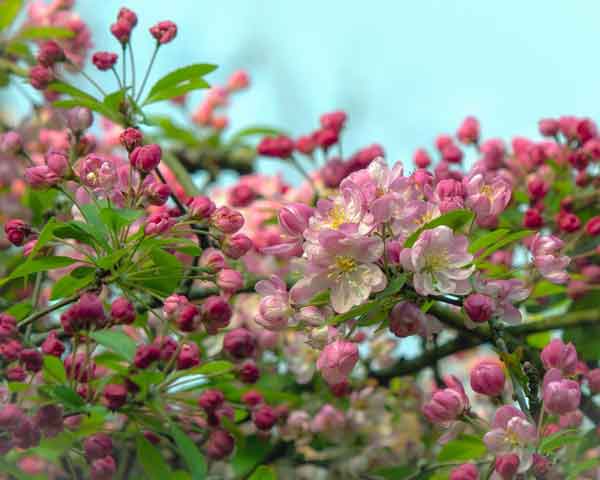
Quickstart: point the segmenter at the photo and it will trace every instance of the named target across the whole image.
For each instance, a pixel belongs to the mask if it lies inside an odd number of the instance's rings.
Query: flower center
[[[338,271],[340,271],[344,273],[351,272],[355,270],[357,266],[356,260],[351,257],[347,256],[337,256],[335,259],[335,263]]]
[[[427,223],[428,223],[434,219],[434,215],[433,211],[427,211],[425,214],[415,220],[416,225],[423,225]]]
[[[334,229],[338,229],[342,224],[346,223],[346,218],[345,213],[342,207],[336,205],[331,208],[329,212],[329,216],[331,227]]]
[[[429,272],[433,272],[442,269],[446,267],[448,263],[448,255],[446,250],[443,249],[439,251],[431,254],[427,256],[425,270]]]
[[[480,193],[484,195],[488,198],[491,199],[493,196],[493,190],[490,185],[488,185],[486,184],[482,186],[480,190]]]
[[[91,185],[95,185],[97,182],[98,176],[96,172],[89,172],[86,176],[86,178],[89,184]]]

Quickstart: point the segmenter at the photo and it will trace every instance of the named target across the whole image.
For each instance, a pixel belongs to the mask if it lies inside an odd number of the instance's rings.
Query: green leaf
[[[79,261],[79,260],[63,256],[49,256],[26,261],[20,265],[7,277],[0,280],[0,286],[8,282],[8,281],[27,276],[34,273],[42,272],[56,269],[63,268]]]
[[[560,285],[552,283],[546,280],[541,280],[536,283],[534,288],[531,294],[530,298],[535,298],[546,297],[546,296],[562,294],[566,292],[566,288],[564,285]]]
[[[199,366],[194,369],[194,373],[199,374],[210,376],[222,375],[222,374],[230,372],[234,367],[234,366],[231,362],[223,360],[217,360],[205,363]]]
[[[143,211],[131,209],[114,209],[109,207],[100,209],[100,217],[109,228],[114,232],[119,232],[121,228],[131,225],[137,219],[143,215]]]
[[[435,228],[439,226],[447,226],[451,228],[455,231],[472,222],[475,216],[473,212],[469,210],[460,209],[454,210],[442,215],[422,226],[407,238],[404,244],[404,248],[411,248],[423,231]]]
[[[118,90],[105,96],[102,103],[110,110],[120,114],[122,104],[125,98],[126,91],[131,87],[127,87]]]
[[[10,314],[18,320],[23,320],[26,316],[30,314],[33,309],[32,303],[28,302],[23,302],[14,305],[5,311],[4,313]]]
[[[594,428],[585,433],[581,438],[581,442],[578,446],[576,455],[578,458],[584,455],[587,450],[597,447],[600,443],[600,438],[598,435],[597,430]]]
[[[526,339],[528,345],[532,346],[539,349],[543,349],[550,341],[552,337],[552,333],[548,331],[546,332],[542,332],[534,334],[528,335]]]
[[[376,308],[380,307],[380,302],[376,300],[373,300],[357,306],[353,308],[349,311],[345,313],[334,316],[327,322],[332,325],[336,325],[359,316],[365,315]]]
[[[481,438],[471,435],[463,435],[445,444],[440,451],[438,455],[438,461],[442,462],[455,461],[465,461],[475,459],[485,455],[486,451],[486,447]]]
[[[94,247],[99,246],[109,251],[110,247],[107,242],[103,233],[99,231],[91,224],[77,221],[72,221],[60,225],[55,228],[53,233],[57,238],[66,239],[73,239],[91,246]]]
[[[27,390],[32,386],[27,383],[17,382],[7,382],[7,385],[10,392],[15,393],[20,393]]]
[[[70,38],[74,36],[75,32],[72,30],[67,28],[55,27],[40,26],[38,27],[28,27],[22,30],[17,38],[24,40],[38,40],[53,39]]]
[[[255,470],[249,478],[249,480],[277,480],[277,476],[276,473],[272,467],[261,465]]]
[[[384,290],[379,294],[378,293],[378,298],[386,298],[394,295],[399,292],[403,287],[406,282],[407,277],[407,273],[403,273],[396,276],[392,279]]]
[[[114,352],[121,356],[124,360],[132,361],[135,355],[136,348],[136,344],[134,340],[123,332],[114,330],[99,330],[91,333],[90,336],[98,343],[102,345],[109,350]]]
[[[173,71],[164,76],[153,85],[143,105],[174,97],[195,89],[202,88],[206,88],[210,85],[201,78],[215,70],[218,66],[209,64],[193,64]]]
[[[99,102],[99,100],[90,94],[72,85],[65,82],[59,81],[55,81],[48,86],[48,90],[54,91],[55,92],[67,94],[75,98],[79,98],[89,100],[95,102]]]
[[[52,240],[54,229],[56,229],[59,224],[53,216],[48,221],[44,226],[39,235],[36,243],[30,253],[28,258],[34,258],[41,248],[45,246],[48,242]]]
[[[67,377],[63,362],[58,358],[54,356],[49,355],[45,355],[43,359],[43,373],[44,379],[48,382],[56,382],[64,385],[67,381]]]
[[[84,407],[85,403],[80,395],[79,395],[72,389],[64,385],[57,385],[50,390],[51,394],[54,398],[58,400],[66,406],[76,409]]]
[[[207,470],[207,465],[203,455],[192,440],[182,431],[176,425],[172,424],[171,427],[171,432],[179,451],[192,475],[192,480],[201,480],[206,478]]]
[[[267,126],[251,126],[238,131],[232,136],[230,142],[231,144],[239,142],[242,138],[252,136],[277,136],[287,134],[283,130]]]
[[[137,456],[149,480],[162,480],[171,478],[171,471],[164,459],[160,451],[150,443],[147,439],[140,435],[136,440]]]
[[[540,444],[539,449],[540,453],[544,454],[567,445],[578,443],[582,438],[580,434],[575,430],[563,430],[551,435],[543,438]]]
[[[3,0],[0,10],[0,31],[2,31],[8,27],[13,23],[16,18],[22,7],[23,1],[21,0]]]
[[[175,291],[183,277],[183,265],[174,255],[170,254],[159,248],[153,248],[150,253],[154,265],[151,270],[136,274],[135,272],[128,277],[128,281],[139,284],[148,289],[160,295],[168,296]]]
[[[169,139],[181,142],[189,146],[196,146],[199,142],[197,135],[193,130],[185,128],[175,124],[169,116],[153,115],[146,117],[150,125],[159,127],[162,131],[163,135]]]
[[[269,454],[272,449],[269,441],[263,438],[256,436],[248,436],[244,446],[238,447],[231,461],[231,465],[237,478],[242,478],[253,470],[258,465],[260,465]]]
[[[501,228],[485,234],[479,237],[474,241],[470,245],[468,251],[473,254],[477,252],[482,249],[486,248],[495,243],[506,236],[510,231],[509,229],[505,228]]]
[[[78,97],[70,99],[60,100],[53,102],[53,106],[57,108],[68,109],[76,107],[85,107],[100,114],[115,123],[122,124],[124,123],[124,119],[121,114],[110,109],[100,102],[96,100],[92,100],[88,98]]]
[[[95,280],[95,269],[92,267],[78,267],[61,278],[54,284],[50,298],[51,301],[69,296],[87,286]]]
[[[418,469],[415,465],[402,465],[398,466],[388,467],[384,467],[374,470],[373,474],[386,480],[401,480],[409,478],[414,478],[414,475]]]
[[[478,263],[489,256],[496,251],[533,234],[535,232],[531,230],[521,230],[510,234],[489,247],[480,255],[476,258],[476,263]]]
[[[568,475],[566,480],[577,480],[580,478],[580,474],[595,467],[600,464],[600,457],[598,458],[594,458],[575,464],[571,464],[567,466]]]

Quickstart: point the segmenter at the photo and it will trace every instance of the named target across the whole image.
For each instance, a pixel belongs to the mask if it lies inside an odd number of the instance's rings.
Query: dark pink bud
[[[33,189],[42,189],[51,187],[59,183],[61,178],[46,165],[40,165],[27,168],[25,172],[25,180]]]
[[[177,25],[171,21],[161,21],[149,29],[152,36],[156,39],[159,44],[165,44],[170,42],[176,37],[177,33]]]
[[[120,19],[114,23],[110,26],[110,30],[113,36],[122,44],[126,44],[129,40],[133,27],[133,25],[124,19]]]
[[[29,70],[29,79],[30,83],[35,89],[40,90],[45,90],[48,86],[54,79],[54,76],[52,70],[48,68],[41,65],[36,65]]]
[[[146,201],[151,205],[160,206],[165,204],[171,194],[171,190],[168,185],[156,180],[151,176],[147,176],[143,183],[143,194]]]
[[[92,57],[92,62],[96,67],[99,71],[105,71],[111,69],[115,64],[117,62],[118,56],[117,54],[112,52],[103,51],[94,53]]]
[[[249,186],[245,184],[238,184],[231,188],[228,195],[229,205],[230,203],[233,207],[240,208],[245,207],[251,204],[254,199],[256,198],[256,194],[253,189]]]
[[[584,118],[579,120],[576,127],[577,135],[581,143],[585,143],[589,140],[597,136],[597,127],[594,121],[589,118]]]
[[[94,377],[95,369],[95,364],[92,362],[87,362],[84,353],[77,353],[75,356],[72,354],[66,357],[64,363],[66,372],[68,377],[84,383],[89,381]]]
[[[503,163],[505,152],[505,147],[503,141],[500,139],[489,139],[482,144],[480,149],[483,156],[482,160],[487,169],[497,169],[501,167]]]
[[[549,472],[550,468],[550,462],[548,458],[534,452],[533,457],[533,462],[532,469],[533,473],[541,478]]]
[[[247,357],[251,357],[254,353],[256,348],[256,338],[253,333],[245,328],[237,328],[226,333],[223,342],[223,350],[236,359],[242,359]]]
[[[413,161],[418,168],[425,169],[430,166],[431,162],[431,158],[425,149],[419,149],[414,152]]]
[[[19,425],[26,417],[22,410],[18,406],[14,404],[5,404],[0,410],[0,428],[3,430],[14,431]]]
[[[253,411],[252,418],[254,424],[259,430],[268,431],[274,426],[277,421],[277,416],[273,408],[269,405],[263,404]]]
[[[600,265],[588,265],[583,267],[581,271],[582,275],[591,283],[600,283]]]
[[[527,187],[529,195],[532,200],[540,200],[545,197],[549,190],[549,184],[542,179],[538,177],[532,177],[527,183]]]
[[[322,149],[326,150],[339,141],[339,131],[334,130],[329,128],[324,128],[317,131],[315,135],[315,141]]]
[[[331,188],[337,188],[342,180],[345,178],[348,173],[348,165],[338,158],[332,158],[321,168],[320,173],[322,179],[326,187]]]
[[[238,259],[245,255],[253,246],[252,240],[244,234],[240,233],[237,233],[225,239],[222,245],[222,250],[225,255],[230,258],[234,259]]]
[[[35,421],[37,425],[42,431],[46,437],[54,437],[64,430],[63,411],[62,406],[50,404],[40,407],[35,417]]]
[[[117,17],[118,20],[124,20],[128,22],[132,27],[136,27],[138,20],[136,13],[129,9],[125,7],[121,7],[119,11]]]
[[[506,454],[496,458],[495,463],[495,470],[500,477],[504,480],[512,480],[515,476],[517,472],[520,463],[519,456],[515,454]]]
[[[129,324],[133,323],[136,317],[136,313],[135,309],[133,305],[127,298],[123,297],[119,297],[114,300],[111,306],[111,318],[114,323],[121,324]]]
[[[112,410],[116,410],[123,406],[126,402],[127,398],[127,390],[125,386],[120,384],[109,384],[104,387],[103,395],[106,402],[108,408]]]
[[[16,319],[12,316],[5,313],[0,313],[0,341],[3,341],[15,336],[17,332],[17,324]]]
[[[88,129],[92,125],[93,121],[93,117],[92,113],[88,108],[82,107],[76,107],[67,111],[66,115],[67,121],[68,126],[73,132],[80,133]]]
[[[464,190],[463,183],[453,179],[444,179],[439,182],[436,186],[435,192],[437,196],[441,199],[451,198],[456,197],[463,197],[465,193]]]
[[[178,329],[184,332],[191,332],[195,331],[198,327],[201,319],[200,312],[197,306],[193,304],[188,304],[182,308],[179,314],[176,319],[176,322]]]
[[[221,251],[214,248],[208,248],[203,251],[199,262],[200,266],[211,269],[214,271],[218,271],[226,266],[225,255]]]
[[[61,177],[65,175],[69,168],[69,161],[68,156],[65,152],[59,151],[51,151],[46,154],[45,159],[47,165],[57,176]]]
[[[235,444],[234,437],[226,431],[221,429],[217,429],[212,431],[208,439],[205,447],[207,456],[214,460],[221,460],[230,455],[233,451]]]
[[[227,82],[227,86],[228,90],[233,91],[241,90],[247,88],[250,82],[250,79],[247,73],[243,70],[238,70],[233,73],[229,78]]]
[[[581,393],[579,385],[576,381],[564,379],[560,379],[547,381],[549,375],[553,371],[549,371],[544,378],[543,397],[544,406],[547,411],[553,414],[564,415],[573,411],[579,407],[581,397]]]
[[[21,246],[32,232],[31,227],[23,221],[19,219],[12,219],[5,223],[4,228],[7,240],[16,246]]]
[[[244,224],[244,218],[241,213],[226,206],[222,206],[215,210],[211,217],[211,222],[214,227],[224,233],[229,234],[235,233],[241,229]]]
[[[590,390],[593,394],[600,393],[600,368],[596,368],[589,371],[587,377],[588,385]]]
[[[480,323],[488,321],[492,316],[494,309],[494,303],[491,297],[477,293],[469,295],[463,302],[463,307],[468,316],[473,322]]]
[[[570,280],[567,286],[567,293],[568,297],[574,300],[578,300],[585,296],[590,290],[590,286],[586,282],[582,280]]]
[[[18,358],[23,348],[21,344],[18,340],[13,339],[0,344],[0,357],[4,358],[8,362],[12,362]]]
[[[90,461],[107,456],[112,454],[113,448],[113,443],[111,437],[104,433],[97,433],[85,439],[83,445],[86,458]]]
[[[145,224],[144,230],[147,235],[159,235],[164,233],[171,229],[175,225],[176,221],[167,211],[161,210],[162,211],[157,211],[151,214],[146,221],[146,226]]]
[[[562,213],[558,215],[558,224],[559,228],[565,232],[569,233],[573,233],[581,228],[581,221],[578,216],[572,213]]]
[[[463,153],[460,148],[452,143],[445,146],[441,153],[443,160],[449,163],[460,163],[463,157]]]
[[[590,219],[586,224],[586,225],[585,229],[587,234],[591,236],[595,236],[600,235],[600,216],[595,216]]]
[[[207,389],[202,392],[198,399],[198,405],[208,413],[213,412],[222,406],[224,401],[224,397],[223,393],[219,390],[211,389]]]
[[[540,357],[544,366],[547,370],[553,368],[560,370],[563,374],[568,375],[574,374],[577,368],[578,359],[575,347],[572,343],[564,344],[562,340],[558,339],[553,339],[541,352]]]
[[[478,393],[490,396],[499,396],[502,392],[504,388],[505,378],[504,372],[501,366],[494,362],[488,362],[484,361],[476,365],[470,372],[470,383],[473,390]]]
[[[135,148],[141,146],[143,140],[143,136],[141,132],[136,128],[128,127],[120,134],[119,139],[121,144],[128,152],[132,152]]]
[[[320,117],[320,121],[321,127],[327,129],[331,129],[337,132],[341,131],[344,126],[347,119],[347,114],[342,111],[335,111],[333,112],[324,114]]]
[[[18,425],[13,431],[13,441],[15,446],[19,448],[26,449],[38,446],[41,438],[41,431],[31,418],[24,417]]]
[[[541,228],[543,225],[543,218],[539,211],[535,208],[530,208],[525,211],[523,222],[523,226],[527,228]]]
[[[148,344],[146,345],[141,345],[137,347],[134,360],[134,363],[137,368],[144,369],[148,368],[152,363],[160,359],[161,353],[159,347],[154,344]]]
[[[263,403],[264,402],[264,398],[261,393],[255,390],[250,390],[242,395],[241,399],[244,404],[251,408],[253,408]]]
[[[191,197],[187,204],[188,208],[188,212],[191,218],[200,220],[208,218],[215,212],[216,208],[215,204],[212,200],[205,196],[199,195],[201,196]]]
[[[297,151],[306,155],[312,154],[315,149],[317,145],[314,136],[310,135],[302,136],[297,139],[295,143],[295,147]]]
[[[453,469],[450,473],[449,480],[479,480],[479,474],[477,469],[475,465],[469,463],[465,463]]]
[[[423,331],[424,327],[425,316],[418,306],[413,303],[405,301],[403,301],[396,304],[392,309],[389,315],[389,327],[391,332],[398,337],[405,337],[417,334]]]
[[[265,156],[279,158],[289,158],[294,150],[294,144],[293,140],[285,136],[280,136],[276,137],[266,137],[262,139],[257,148],[258,154]]]
[[[199,347],[194,343],[187,343],[182,345],[182,346],[177,359],[177,368],[180,370],[188,369],[196,366],[200,364],[200,354]]]
[[[247,360],[238,368],[238,377],[241,382],[248,384],[253,384],[257,382],[260,377],[260,371],[256,363],[252,360]]]
[[[58,335],[56,331],[51,331],[46,338],[42,344],[41,348],[43,353],[47,355],[51,355],[59,357],[64,353],[65,347],[63,343],[58,339]]]
[[[151,171],[159,165],[162,155],[162,151],[159,145],[155,144],[148,144],[150,145],[141,146],[132,151],[130,155],[130,161],[133,167],[142,172],[147,173]]]
[[[20,362],[22,363],[26,370],[35,373],[41,370],[43,365],[43,357],[41,353],[37,349],[33,348],[29,348],[21,351],[19,358]]]
[[[547,118],[541,119],[538,123],[538,128],[541,135],[548,137],[552,137],[557,135],[559,131],[559,121],[555,119]]]
[[[176,340],[171,337],[167,336],[160,336],[156,337],[153,343],[155,345],[159,348],[160,352],[160,359],[165,362],[170,361],[178,349],[178,344]]]
[[[480,127],[479,122],[476,118],[472,116],[467,116],[463,121],[457,132],[457,137],[461,143],[466,144],[473,144],[479,142],[480,131]]]
[[[201,313],[202,321],[206,329],[209,334],[216,334],[219,329],[224,328],[229,325],[232,313],[231,307],[223,297],[217,296],[211,296],[206,298],[201,307]]]
[[[50,40],[43,43],[40,48],[38,52],[37,59],[38,63],[45,67],[52,67],[55,63],[65,61],[65,55],[63,49],[54,41]]]
[[[91,465],[90,474],[90,480],[112,480],[116,474],[117,468],[116,462],[112,456],[107,456],[93,461]]]
[[[22,152],[23,145],[22,138],[20,134],[14,131],[9,131],[0,136],[0,152],[2,152],[11,155],[16,155]]]
[[[224,292],[228,294],[232,294],[242,289],[244,285],[244,280],[242,275],[239,271],[230,269],[222,269],[217,276],[217,284],[220,289]]]
[[[11,382],[24,382],[27,377],[27,372],[21,367],[17,365],[13,365],[15,366],[8,367],[5,372],[7,380]]]

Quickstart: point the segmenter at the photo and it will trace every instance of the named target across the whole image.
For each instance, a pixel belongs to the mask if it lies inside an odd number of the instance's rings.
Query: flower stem
[[[137,97],[135,97],[135,103],[138,103],[141,97],[148,79],[149,75],[151,71],[157,55],[160,45],[158,42],[157,44],[151,58],[150,62],[146,71],[139,91],[137,95]]]

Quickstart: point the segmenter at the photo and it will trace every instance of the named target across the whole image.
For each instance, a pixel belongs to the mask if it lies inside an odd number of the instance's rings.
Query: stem
[[[95,81],[86,73],[82,69],[81,73],[83,77],[91,83],[99,92],[103,97],[106,96],[106,93],[99,84]]]
[[[69,297],[68,297],[40,311],[30,315],[18,324],[19,327],[25,326],[50,313],[62,307],[72,303],[79,299],[80,294],[79,293]]]
[[[144,90],[147,81],[151,70],[153,66],[157,53],[160,47],[160,45],[157,41],[157,44],[153,53],[148,67],[146,71],[139,91],[137,97],[135,97],[135,103],[138,103]]]
[[[123,89],[124,87],[122,83],[121,79],[118,74],[114,66],[110,68],[113,72],[116,79],[117,80],[119,89]]]
[[[122,47],[122,61],[123,59],[122,66],[122,71],[123,87],[125,88],[127,87],[126,72],[126,52],[127,44],[123,42]]]
[[[131,94],[132,98],[135,98],[136,78],[135,64],[134,57],[133,49],[131,43],[131,39],[129,42],[129,52],[131,65],[132,81],[132,92]]]

